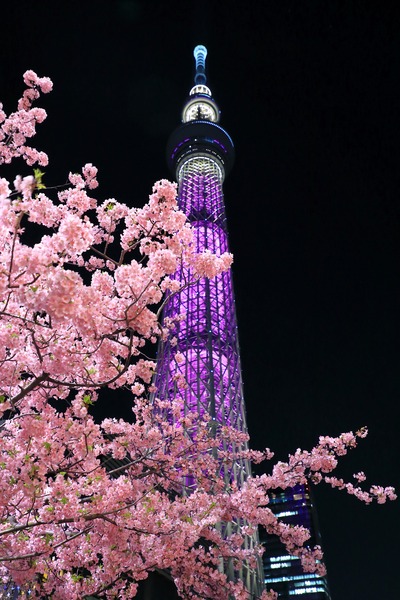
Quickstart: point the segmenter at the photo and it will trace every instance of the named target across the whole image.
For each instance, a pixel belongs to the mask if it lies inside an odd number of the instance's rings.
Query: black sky
[[[234,140],[238,159],[225,185],[231,247],[235,257],[234,276],[249,427],[254,447],[275,449],[279,458],[298,447],[311,447],[321,434],[333,435],[368,424],[371,434],[342,466],[345,475],[364,469],[372,482],[399,486],[398,456],[400,243],[400,211],[398,193],[400,74],[399,10],[388,3],[283,0],[202,2],[147,0],[42,2],[16,0],[2,4],[0,94],[8,111],[13,109],[22,89],[22,73],[29,68],[54,79],[55,91],[41,102],[50,114],[38,137],[38,146],[50,154],[51,165],[46,174],[48,184],[64,182],[67,174],[90,161],[100,169],[99,198],[113,196],[132,205],[143,204],[154,180],[169,176],[165,160],[165,148],[169,133],[179,124],[181,107],[192,84],[194,45],[207,44],[209,84],[222,111],[222,123]],[[371,600],[400,597],[397,538],[400,532],[399,504],[365,507],[339,491],[316,488],[316,497],[333,600]]]

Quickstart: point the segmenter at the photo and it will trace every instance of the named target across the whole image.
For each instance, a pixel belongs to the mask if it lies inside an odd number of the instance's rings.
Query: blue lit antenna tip
[[[205,61],[207,54],[207,50],[205,46],[201,45],[197,45],[194,49],[193,53],[195,58],[196,63],[196,67],[195,84],[206,84],[205,65]]]

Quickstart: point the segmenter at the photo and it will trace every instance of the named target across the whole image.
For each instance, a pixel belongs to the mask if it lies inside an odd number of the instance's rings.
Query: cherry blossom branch
[[[49,375],[46,373],[42,373],[41,375],[36,377],[35,379],[31,381],[29,385],[22,389],[20,393],[10,399],[10,402],[13,407],[23,398],[33,390],[39,387],[42,382],[46,381],[50,381]]]
[[[28,554],[10,557],[0,557],[0,562],[10,562],[26,560],[39,557],[43,555],[48,554],[48,550],[44,550],[28,553]],[[66,544],[71,542],[75,539],[81,536],[86,534],[93,529],[91,525],[90,527],[71,535],[66,539],[58,543],[51,546],[51,550],[54,552],[56,549],[66,545]],[[42,532],[41,535],[45,535]]]

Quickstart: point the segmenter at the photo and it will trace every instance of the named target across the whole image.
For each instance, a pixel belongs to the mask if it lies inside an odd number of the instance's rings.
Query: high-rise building
[[[220,425],[228,425],[241,432],[247,432],[232,278],[229,271],[210,279],[202,278],[171,297],[165,306],[163,318],[172,321],[184,313],[184,319],[177,322],[173,337],[159,344],[156,382],[157,396],[164,400],[182,399],[182,412],[195,411],[201,416],[208,413],[216,432]],[[194,51],[196,67],[194,83],[182,112],[182,125],[173,132],[168,143],[168,163],[178,183],[178,200],[180,209],[185,213],[194,231],[197,250],[219,254],[228,251],[228,236],[223,193],[223,183],[233,164],[234,150],[231,138],[219,124],[220,112],[208,86],[205,71],[206,48],[198,45]],[[238,572],[231,561],[222,567],[230,580],[241,579],[249,591],[249,599],[258,597],[263,587],[261,561],[259,571],[246,565]],[[236,481],[240,486],[250,474],[250,463],[246,460],[237,459],[229,468],[221,465],[221,476],[226,482]],[[174,276],[183,284],[188,280],[188,272],[181,268]],[[177,376],[185,380],[185,389],[178,389],[176,385]],[[234,524],[220,524],[228,536]],[[187,477],[184,482],[187,493],[194,484]],[[250,545],[255,542],[250,536],[245,543]],[[175,361],[178,352],[185,360]]]
[[[274,589],[278,594],[279,600],[291,600],[295,597],[301,596],[302,600],[330,600],[331,598],[326,577],[313,573],[304,573],[301,566],[300,559],[289,554],[284,546],[276,536],[260,535],[265,547],[263,558],[265,583],[267,589]],[[311,546],[321,545],[320,536],[315,507],[309,486],[298,485],[293,488],[271,494],[270,507],[276,516],[289,525],[300,525],[309,529],[311,536],[307,543]]]

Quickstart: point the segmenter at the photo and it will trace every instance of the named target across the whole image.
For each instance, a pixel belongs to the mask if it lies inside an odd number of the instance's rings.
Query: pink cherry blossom
[[[311,451],[298,450],[270,468],[269,473],[248,479],[239,489],[235,482],[227,483],[218,476],[222,465],[242,460],[260,462],[273,459],[273,452],[247,450],[248,435],[213,423],[217,436],[210,436],[210,417],[193,413],[182,414],[179,394],[189,386],[183,373],[176,371],[176,400],[149,402],[156,362],[147,357],[148,346],[168,337],[174,348],[176,325],[185,315],[159,323],[164,293],[177,294],[181,287],[174,273],[183,268],[189,286],[202,277],[214,277],[231,266],[231,254],[195,253],[192,230],[176,203],[176,185],[163,180],[156,183],[144,208],[131,208],[113,198],[100,203],[90,194],[97,186],[97,169],[88,162],[79,173],[68,173],[68,185],[54,192],[45,189],[40,172],[28,170],[14,176],[14,184],[0,177],[0,578],[13,581],[37,597],[80,599],[91,594],[128,599],[135,597],[139,583],[154,569],[168,571],[183,599],[247,600],[248,593],[241,580],[229,581],[219,567],[225,561],[254,566],[263,550],[256,540],[248,549],[243,543],[260,526],[280,538],[290,553],[299,557],[305,570],[324,574],[321,548],[307,548],[308,530],[283,524],[269,508],[269,496],[275,490],[308,482],[329,484],[367,503],[397,499],[393,488],[376,485],[360,488],[366,477],[362,471],[354,475],[357,486],[333,474],[341,458],[368,434],[366,428],[332,437],[323,436]],[[24,76],[26,88],[15,112],[7,116],[0,105],[0,165],[21,157],[28,165],[47,164],[47,156],[26,144],[47,114],[32,104],[52,87],[51,81],[28,70]],[[100,391],[106,399],[116,387],[131,390],[133,421],[108,418],[95,422],[92,412]],[[41,225],[44,232],[34,244],[26,243],[33,223]],[[231,523],[231,533],[222,535],[220,522]],[[277,595],[271,591],[262,593],[260,600],[273,600]],[[176,351],[173,364],[182,365],[183,355]]]

